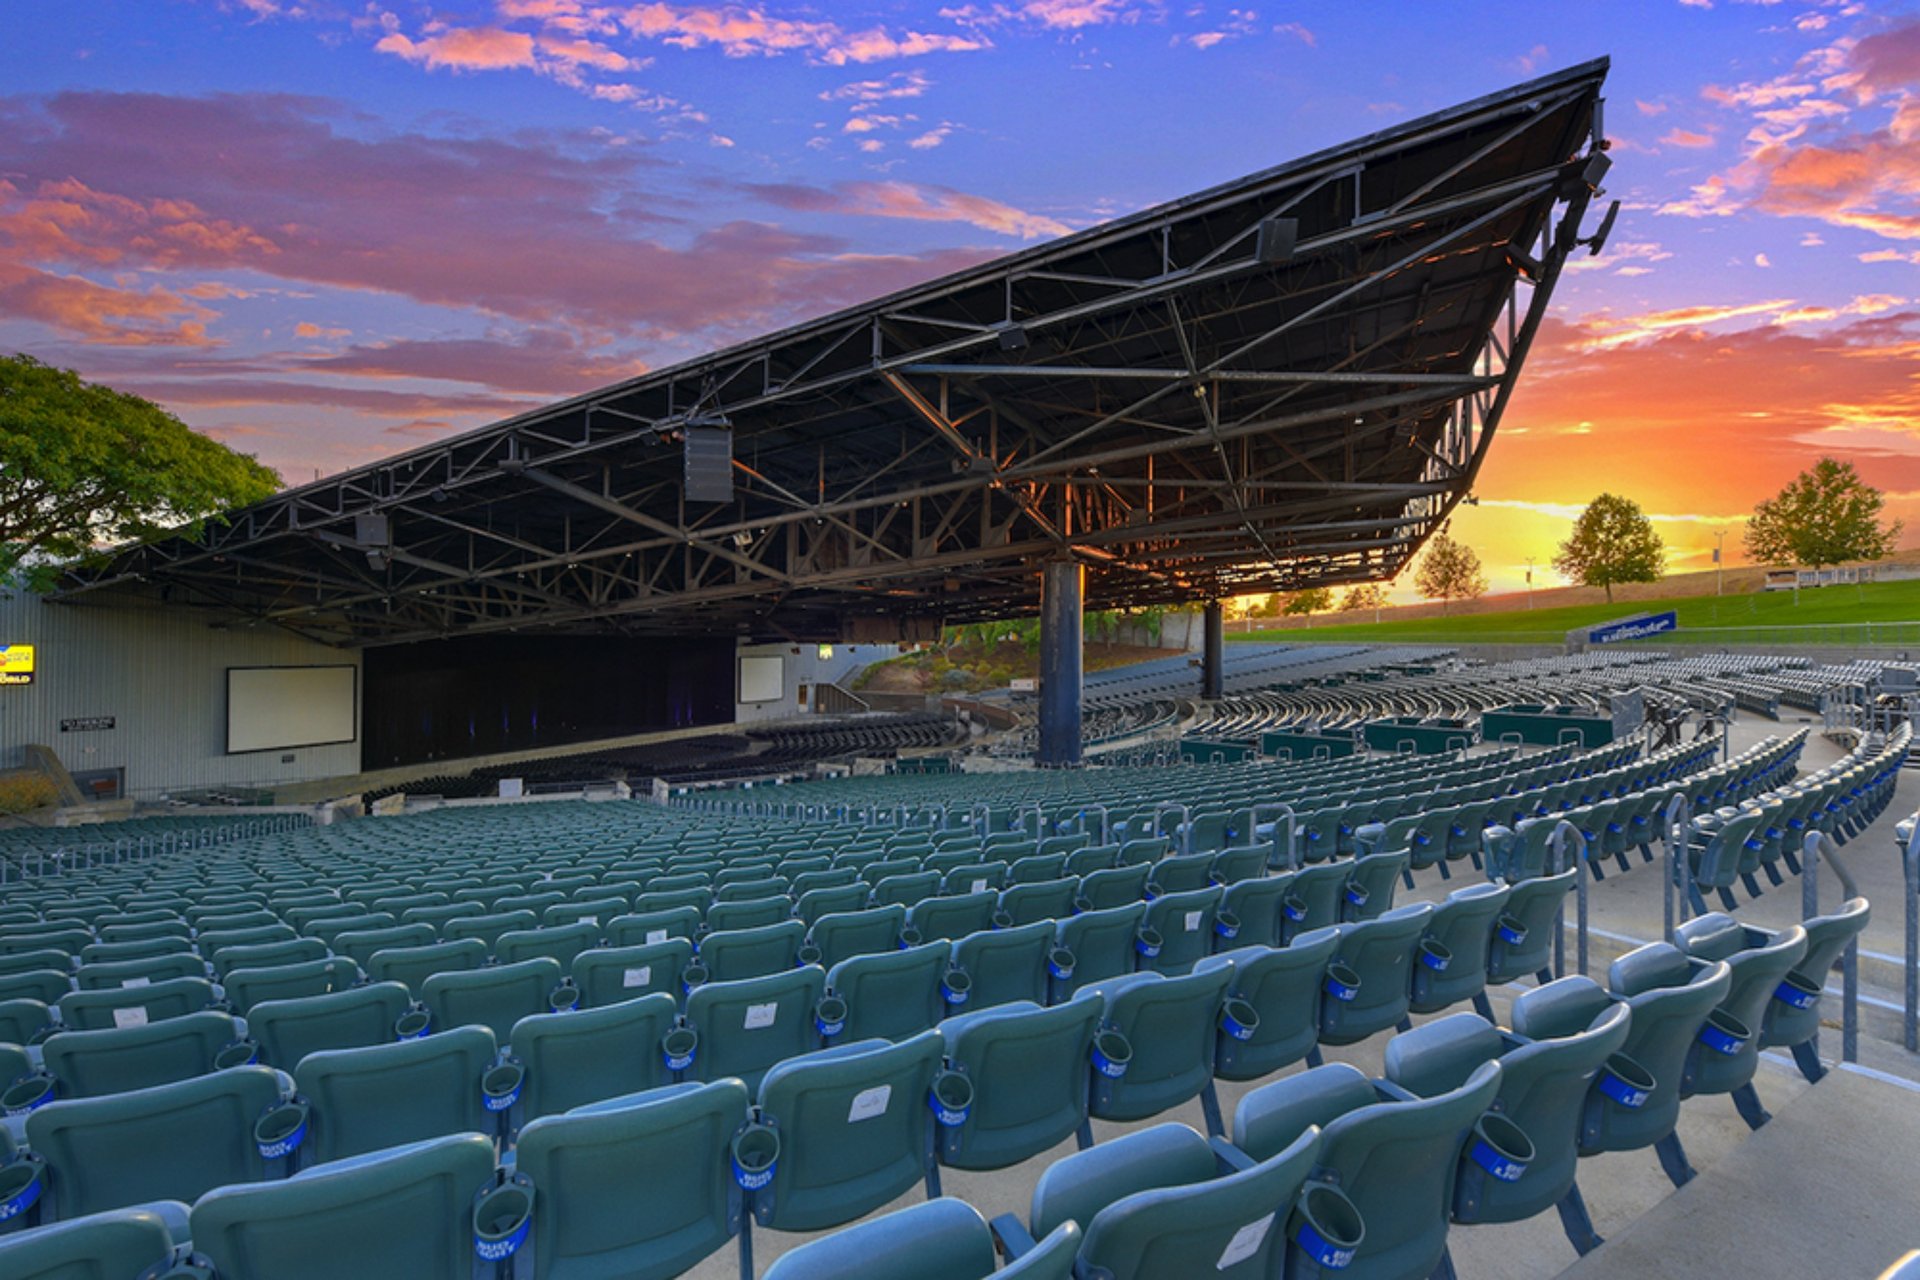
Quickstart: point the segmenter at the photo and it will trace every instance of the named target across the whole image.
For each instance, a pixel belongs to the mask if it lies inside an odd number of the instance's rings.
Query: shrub
[[[17,772],[0,776],[0,814],[17,814],[55,804],[59,798],[54,783],[38,772]]]

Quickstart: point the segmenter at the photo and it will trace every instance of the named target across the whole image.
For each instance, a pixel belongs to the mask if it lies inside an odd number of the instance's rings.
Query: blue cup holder
[[[958,1007],[967,1003],[970,995],[971,979],[965,971],[958,969],[951,969],[942,977],[941,988],[942,999],[950,1007]]]
[[[1091,1049],[1091,1056],[1094,1069],[1101,1076],[1111,1080],[1117,1080],[1124,1077],[1132,1056],[1131,1046],[1126,1037],[1117,1031],[1103,1030],[1095,1034]]]
[[[749,1123],[733,1138],[730,1153],[735,1181],[743,1190],[756,1191],[768,1186],[774,1179],[781,1144],[777,1131],[763,1123]]]
[[[261,1158],[269,1160],[282,1159],[292,1155],[299,1149],[307,1136],[309,1124],[309,1107],[304,1100],[294,1099],[269,1107],[256,1122],[254,1129],[254,1139]]]
[[[1231,941],[1237,938],[1241,927],[1238,917],[1233,912],[1222,909],[1215,914],[1214,929],[1217,936],[1226,941]]]
[[[1047,960],[1048,972],[1051,978],[1061,981],[1071,980],[1075,964],[1075,954],[1069,949],[1062,946],[1050,949]]]
[[[1421,940],[1418,947],[1418,958],[1420,966],[1434,974],[1444,974],[1448,969],[1452,959],[1450,949],[1436,940],[1429,938]]]
[[[1344,963],[1336,961],[1328,964],[1325,975],[1324,988],[1327,997],[1342,1003],[1350,1003],[1359,997],[1362,979],[1356,971]]]
[[[690,1026],[676,1026],[662,1036],[661,1049],[665,1065],[671,1071],[680,1072],[691,1068],[696,1057],[698,1036],[696,1030]]]
[[[1773,999],[1796,1011],[1805,1011],[1815,1008],[1822,993],[1820,986],[1796,973],[1789,972],[1783,979],[1773,993]]]
[[[548,1003],[551,1012],[571,1012],[578,1008],[580,995],[579,990],[570,978],[565,978],[549,992]]]
[[[1475,1124],[1468,1143],[1466,1158],[1489,1177],[1504,1183],[1516,1183],[1523,1177],[1535,1154],[1533,1145],[1523,1130],[1509,1118],[1495,1113],[1485,1113]]]
[[[1345,887],[1345,898],[1348,903],[1357,907],[1363,907],[1369,899],[1370,893],[1365,887],[1356,883],[1350,882]]]
[[[1288,1225],[1288,1235],[1303,1261],[1312,1264],[1303,1271],[1307,1275],[1344,1270],[1350,1266],[1364,1240],[1365,1226],[1358,1208],[1343,1191],[1328,1182],[1309,1182],[1296,1198]],[[1295,1269],[1289,1266],[1288,1275],[1296,1274]]]
[[[1297,924],[1306,921],[1309,911],[1309,906],[1305,900],[1293,895],[1287,895],[1282,902],[1283,913],[1287,921]]]
[[[499,1262],[512,1256],[525,1242],[531,1230],[534,1204],[534,1187],[525,1179],[516,1179],[498,1185],[480,1196],[473,1209],[473,1233],[475,1252],[482,1261]]]
[[[944,1128],[954,1128],[966,1124],[974,1097],[973,1087],[968,1077],[957,1071],[945,1070],[936,1075],[929,1093],[929,1105],[939,1125]]]
[[[1621,1108],[1628,1110],[1638,1110],[1644,1107],[1657,1086],[1653,1075],[1634,1059],[1624,1054],[1616,1053],[1606,1060],[1596,1077],[1595,1086],[1599,1093]]]
[[[1496,919],[1496,936],[1502,942],[1511,947],[1516,947],[1524,944],[1528,935],[1528,929],[1518,918],[1503,913]]]
[[[817,1032],[824,1038],[830,1038],[843,1033],[849,1007],[844,998],[837,995],[825,995],[815,1005],[814,1015]]]
[[[1220,1016],[1220,1030],[1230,1039],[1237,1042],[1251,1041],[1258,1030],[1259,1018],[1257,1010],[1246,1000],[1234,996],[1224,1002]]]
[[[1135,939],[1135,949],[1142,958],[1151,959],[1158,957],[1161,953],[1163,946],[1163,939],[1158,931],[1150,927],[1143,927],[1138,930]]]
[[[684,993],[690,994],[696,988],[706,983],[709,979],[709,970],[702,964],[697,961],[688,964],[682,971],[681,978]]]
[[[519,1099],[525,1079],[525,1068],[517,1062],[507,1062],[493,1066],[483,1075],[481,1084],[484,1108],[491,1113],[498,1113],[510,1110]]]
[[[1698,1041],[1712,1052],[1727,1057],[1737,1057],[1745,1048],[1751,1039],[1751,1031],[1737,1018],[1723,1010],[1715,1009],[1709,1013],[1698,1034]]]
[[[405,1011],[396,1021],[394,1028],[395,1039],[399,1041],[413,1040],[423,1038],[429,1034],[431,1022],[431,1015],[424,1007],[416,1004]]]

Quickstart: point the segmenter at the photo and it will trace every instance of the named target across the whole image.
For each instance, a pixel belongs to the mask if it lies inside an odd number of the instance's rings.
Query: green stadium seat
[[[243,1066],[173,1083],[99,1097],[56,1101],[32,1111],[27,1117],[26,1132],[32,1150],[47,1162],[47,1202],[60,1220],[164,1199],[189,1202],[220,1185],[261,1180],[269,1168],[255,1140],[255,1122],[282,1099],[278,1074],[263,1066]]]
[[[835,1036],[847,1042],[877,1039],[900,1041],[937,1025],[946,1009],[941,988],[950,964],[950,947],[937,941],[907,948],[848,957],[827,970],[827,993],[845,1000],[847,1009],[843,1028]]]
[[[953,968],[966,975],[965,999],[953,1000],[954,991],[950,982],[949,1004],[958,1009],[976,1009],[1016,1001],[1046,1002],[1049,988],[1049,956],[1055,947],[1055,926],[1047,921],[971,934],[952,944]]]
[[[269,1000],[282,1000],[344,991],[356,984],[362,975],[352,959],[332,958],[266,968],[237,969],[228,974],[223,989],[226,998],[237,1013],[245,1017],[254,1006]]]
[[[748,1093],[737,1078],[674,1086],[614,1099],[531,1121],[520,1133],[515,1164],[535,1185],[533,1280],[584,1280],[588,1277],[668,1277],[682,1275],[738,1235],[743,1225],[742,1197],[728,1158],[729,1141],[748,1123]]]
[[[1003,929],[1043,921],[1050,922],[1073,915],[1079,892],[1079,881],[1075,877],[1028,882],[1009,886],[999,894],[995,919],[996,926]]]
[[[334,1280],[345,1275],[361,1280],[470,1280],[474,1265],[473,1201],[496,1178],[492,1143],[475,1133],[384,1149],[367,1157],[318,1165],[289,1180],[224,1188],[208,1193],[194,1205],[190,1219],[194,1250],[211,1261],[221,1280]]]
[[[1094,1118],[1118,1121],[1146,1119],[1200,1096],[1208,1112],[1210,1128],[1219,1128],[1212,1084],[1217,1026],[1233,973],[1225,966],[1175,977],[1146,972],[1113,979],[1091,988],[1104,1002],[1102,1030],[1117,1032],[1131,1049],[1131,1058],[1118,1076],[1094,1067],[1089,1111]],[[1083,1130],[1082,1146],[1090,1144],[1090,1136]]]
[[[168,1083],[213,1071],[224,1053],[239,1042],[237,1023],[226,1014],[203,1010],[138,1026],[101,1030],[67,1030],[50,1035],[41,1047],[45,1068],[58,1081],[62,1097],[92,1097]]]
[[[253,1005],[248,1014],[248,1033],[259,1044],[261,1061],[291,1072],[305,1056],[315,1051],[364,1047],[389,1043],[396,1038],[396,1024],[412,1000],[404,985],[388,982],[355,986],[327,994],[265,1001]]]
[[[792,1250],[778,1258],[767,1271],[765,1280],[989,1280],[1071,1280],[1079,1230],[1071,1225],[1061,1227],[1020,1258],[996,1272],[993,1235],[975,1208],[958,1199],[936,1198],[845,1229]]]
[[[569,969],[583,1008],[600,1008],[658,993],[665,993],[678,1000],[682,992],[682,975],[694,958],[693,944],[684,937],[675,937],[653,944],[590,949],[575,957]]]
[[[519,1018],[570,1008],[578,1000],[572,986],[560,987],[563,971],[558,961],[548,957],[538,957],[508,965],[495,965],[472,971],[434,974],[425,981],[420,1000],[430,1014],[432,1031],[436,1033],[455,1027],[479,1025],[491,1030],[497,1043],[505,1043]]]
[[[1487,983],[1488,959],[1497,918],[1505,911],[1511,892],[1510,887],[1491,883],[1462,887],[1433,907],[1412,970],[1410,1012],[1422,1014],[1436,1012],[1460,1002],[1482,997]]]
[[[815,963],[828,970],[853,956],[890,952],[898,948],[908,916],[907,908],[894,903],[852,912],[826,914],[819,918],[807,932],[806,941],[811,950],[806,953],[807,962]]]
[[[702,938],[697,949],[696,964],[705,970],[707,982],[727,982],[764,976],[792,969],[797,962],[807,931],[798,920],[788,920],[779,924],[750,929],[711,933]]]
[[[0,1004],[19,1000],[30,1001],[45,1005],[54,1005],[75,987],[75,977],[67,971],[51,969],[37,969],[0,977]],[[149,962],[132,962],[136,964],[144,964]]]
[[[660,1041],[676,1020],[678,1006],[672,995],[656,993],[605,1006],[564,1013],[544,1013],[520,1019],[511,1029],[511,1053],[527,1072],[518,1106],[523,1120],[559,1114],[580,1106],[661,1087],[672,1082],[660,1051]]]
[[[1767,1003],[1760,1030],[1762,1048],[1787,1047],[1793,1053],[1796,1064],[1810,1082],[1817,1082],[1825,1073],[1814,1046],[1821,1025],[1820,1008],[1825,979],[1849,944],[1863,932],[1870,918],[1870,906],[1865,898],[1848,899],[1834,914],[1815,917],[1802,922],[1807,935],[1807,953],[1776,989],[1775,997]]]
[[[972,1086],[972,1103],[957,1124],[941,1123],[935,1132],[939,1160],[949,1167],[974,1170],[1004,1169],[1044,1152],[1071,1137],[1087,1119],[1090,1051],[1105,1007],[1102,1000],[1088,995],[1049,1008],[1028,1002],[1016,1002],[954,1015],[939,1025],[949,1067],[965,1076]]]
[[[903,935],[919,941],[951,941],[991,928],[993,915],[998,907],[998,894],[990,889],[985,891],[924,899],[908,910],[907,921]]]
[[[1497,985],[1524,976],[1537,976],[1544,982],[1551,979],[1550,967],[1558,919],[1579,874],[1576,868],[1553,876],[1542,876],[1512,882],[1505,910],[1496,918],[1487,967],[1488,984]]]
[[[824,995],[825,973],[817,966],[808,965],[763,977],[737,981],[709,982],[694,988],[686,999],[685,1020],[698,1036],[697,1056],[691,1068],[698,1078],[710,1081],[736,1075],[755,1090],[766,1070],[778,1062],[818,1048],[821,1040],[815,1022],[816,1006]]]
[[[1054,933],[1055,946],[1066,951],[1072,968],[1063,974],[1052,956],[1049,960],[1049,991],[1055,1003],[1090,985],[1136,971],[1138,955],[1136,946],[1146,912],[1146,904],[1138,899],[1109,909],[1089,910],[1057,922]]]
[[[1079,905],[1081,911],[1102,911],[1141,902],[1145,899],[1151,867],[1146,864],[1131,864],[1089,873],[1081,879]]]
[[[51,1008],[42,1001],[21,997],[0,1001],[0,1043],[27,1044],[58,1025],[53,1018]]]
[[[12,1280],[106,1280],[143,1275],[151,1268],[164,1266],[173,1254],[174,1242],[167,1220],[152,1208],[114,1211],[45,1226],[22,1234],[0,1237],[0,1274]],[[185,1205],[175,1207],[184,1216]]]
[[[1287,948],[1243,947],[1207,958],[1195,964],[1196,973],[1227,967],[1232,972],[1227,995],[1250,1006],[1256,1019],[1251,1026],[1241,1022],[1236,1032],[1223,1026],[1217,1034],[1214,1073],[1218,1078],[1237,1081],[1259,1079],[1302,1060],[1317,1063],[1318,1033],[1326,967],[1339,943],[1338,931],[1330,928],[1304,934]]]
[[[476,937],[421,946],[387,948],[374,953],[363,966],[370,982],[399,982],[419,997],[428,979],[436,974],[467,971],[481,968],[487,960],[487,944]]]
[[[457,1026],[417,1039],[371,1047],[317,1051],[302,1058],[293,1071],[297,1092],[313,1106],[309,1142],[314,1160],[325,1162],[449,1134],[491,1133],[496,1126],[483,1099],[482,1079],[496,1059],[496,1042],[485,1026]]]
[[[1282,1151],[1259,1164],[1181,1124],[1165,1124],[1130,1133],[1055,1162],[1043,1172],[1033,1192],[1029,1229],[1009,1216],[995,1219],[995,1229],[1017,1259],[1033,1247],[1033,1237],[1074,1225],[1084,1232],[1078,1255],[1078,1273],[1122,1280],[1183,1280],[1200,1272],[1233,1280],[1263,1280],[1283,1274],[1288,1246],[1284,1217],[1301,1191],[1319,1151],[1320,1132],[1310,1127]]]
[[[931,1030],[897,1044],[874,1039],[816,1051],[781,1063],[767,1072],[757,1092],[756,1120],[777,1130],[781,1149],[770,1182],[751,1191],[751,1210],[756,1224],[783,1231],[812,1231],[849,1222],[881,1207],[924,1180],[930,1196],[939,1194],[932,1149],[933,1118],[928,1103],[936,1074],[941,1070],[942,1039]]]
[[[674,938],[696,941],[703,930],[703,910],[690,904],[661,910],[614,917],[604,927],[605,940],[610,947],[618,948],[656,944]]]

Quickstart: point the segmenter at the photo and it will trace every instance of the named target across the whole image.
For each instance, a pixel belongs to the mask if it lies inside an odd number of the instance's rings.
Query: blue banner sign
[[[1677,629],[1677,614],[1672,612],[1658,614],[1624,620],[1592,628],[1586,633],[1589,644],[1601,644],[1645,638]]]

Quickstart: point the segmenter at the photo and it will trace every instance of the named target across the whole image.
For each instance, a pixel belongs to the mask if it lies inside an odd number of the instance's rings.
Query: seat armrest
[[[1024,1224],[1013,1214],[1009,1213],[994,1217],[989,1224],[991,1232],[1002,1255],[1009,1263],[1034,1249],[1036,1243]]]
[[[1223,1174],[1242,1172],[1255,1167],[1257,1163],[1252,1157],[1235,1146],[1224,1138],[1214,1136],[1209,1142]]]

